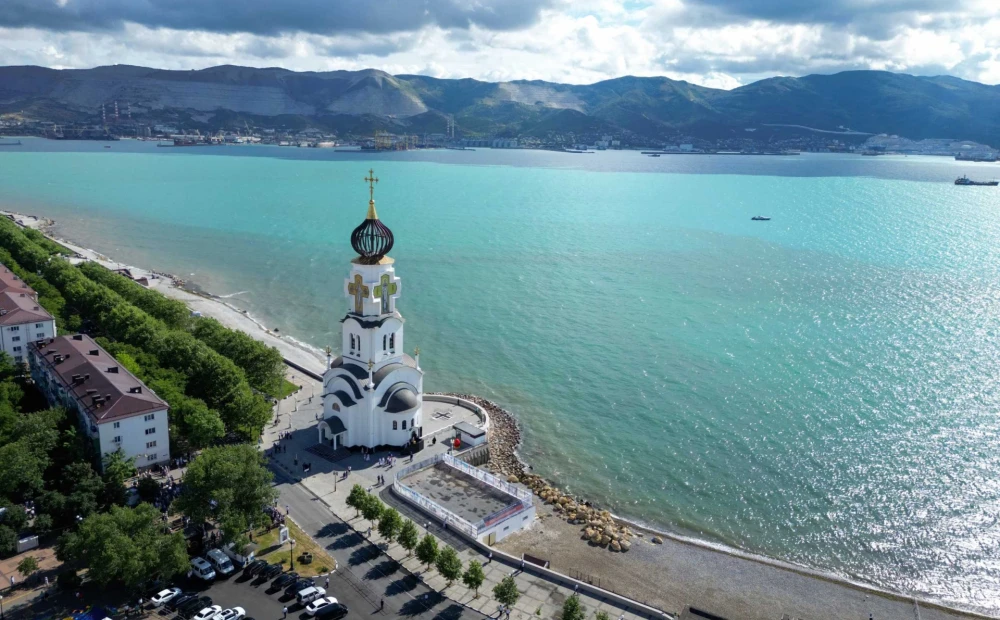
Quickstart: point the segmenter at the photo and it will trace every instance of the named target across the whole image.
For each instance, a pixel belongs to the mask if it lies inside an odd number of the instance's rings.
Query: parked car
[[[193,576],[203,581],[211,581],[215,579],[216,575],[215,571],[209,563],[204,558],[196,557],[191,560],[192,569],[189,573],[190,576]]]
[[[317,586],[311,586],[299,591],[296,596],[297,602],[301,605],[307,605],[315,600],[325,596],[325,589]]]
[[[257,574],[261,570],[269,564],[264,560],[256,560],[245,566],[243,570],[243,577],[251,577]]]
[[[245,610],[241,607],[235,607],[233,608],[224,610],[218,614],[214,616],[212,620],[239,620],[245,617]]]
[[[315,615],[317,611],[329,605],[335,604],[338,602],[336,598],[332,597],[324,597],[313,600],[306,608],[305,611],[307,615],[311,616]]]
[[[180,588],[175,587],[162,590],[150,598],[151,604],[155,607],[161,606],[180,595],[182,592]]]
[[[281,575],[274,579],[271,586],[276,589],[284,588],[298,580],[299,576],[296,572],[289,572]]]
[[[193,616],[191,620],[209,620],[219,614],[222,610],[221,606],[217,605],[212,605],[212,606],[201,609],[198,613]]]
[[[217,549],[212,549],[206,553],[208,560],[219,574],[226,576],[232,574],[235,570],[231,560],[221,551]]]
[[[178,607],[182,605],[198,598],[198,595],[193,593],[183,593],[164,604],[164,609],[171,611],[178,609]]]
[[[178,608],[179,615],[185,618],[189,618],[202,609],[213,605],[213,600],[209,597],[203,596],[192,600]]]
[[[344,604],[336,603],[321,608],[314,615],[315,620],[341,620],[348,615],[348,609]]]
[[[278,575],[282,573],[282,566],[279,564],[273,564],[275,565],[270,565],[259,574],[264,580],[268,580],[272,579]]]
[[[295,596],[299,591],[313,586],[314,585],[312,580],[307,578],[301,578],[290,584],[283,593],[287,596]]]

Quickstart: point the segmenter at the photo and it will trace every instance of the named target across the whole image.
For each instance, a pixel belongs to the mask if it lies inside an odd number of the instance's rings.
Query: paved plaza
[[[276,422],[265,430],[261,446],[272,454],[272,462],[297,480],[317,498],[358,532],[366,534],[370,525],[345,503],[352,484],[359,484],[375,493],[417,524],[421,536],[427,531],[458,551],[464,565],[474,558],[484,564],[486,578],[478,597],[458,581],[450,587],[434,568],[427,570],[396,543],[388,544],[379,537],[374,527],[370,536],[386,553],[424,581],[430,587],[471,608],[493,616],[497,615],[497,603],[492,597],[492,588],[508,575],[514,575],[522,595],[511,614],[512,620],[534,620],[559,617],[564,600],[573,594],[573,590],[555,583],[542,576],[521,572],[519,566],[505,563],[496,558],[491,561],[478,550],[452,531],[444,529],[432,518],[395,496],[389,488],[396,472],[410,462],[408,458],[399,458],[395,467],[379,466],[378,459],[391,454],[386,451],[375,453],[368,461],[358,452],[332,463],[307,451],[319,441],[316,426],[322,411],[322,384],[298,371],[289,370],[288,378],[303,389],[278,403]],[[425,449],[413,457],[416,462],[447,452],[451,426],[462,420],[479,426],[478,416],[466,409],[452,404],[424,401],[424,425]],[[581,599],[590,614],[605,610],[613,619],[622,616],[628,620],[643,617],[624,610],[611,602],[581,593]],[[448,505],[462,501],[459,491],[447,491],[443,485],[444,480],[433,473],[428,473],[418,481],[428,493],[441,499],[453,492]],[[481,506],[466,508],[473,522],[505,505],[483,498]],[[280,451],[274,454],[272,449],[280,436]],[[377,484],[379,474],[385,476],[386,484]],[[310,466],[308,473],[302,468],[306,463]],[[296,518],[294,506],[290,516]]]
[[[474,524],[486,517],[518,503],[517,499],[450,466],[440,462],[433,466],[425,468],[403,478],[401,482],[419,494],[441,506],[468,522]]]

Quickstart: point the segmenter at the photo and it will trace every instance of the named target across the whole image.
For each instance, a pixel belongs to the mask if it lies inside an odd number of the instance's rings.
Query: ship
[[[1000,181],[995,180],[987,181],[974,181],[970,179],[965,175],[955,180],[954,184],[964,186],[996,186],[1000,185]]]
[[[770,217],[762,216],[754,216],[750,219],[752,219],[752,221],[770,221],[771,219]]]
[[[993,163],[998,161],[998,158],[996,154],[974,154],[976,155],[968,154],[958,154],[954,156],[956,161],[965,161],[980,162]]]
[[[0,142],[0,146],[21,146],[22,144],[20,140],[15,141],[17,142]]]

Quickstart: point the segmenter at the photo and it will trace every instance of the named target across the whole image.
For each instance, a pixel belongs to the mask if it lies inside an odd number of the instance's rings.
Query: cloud
[[[37,0],[0,0],[0,64],[36,64],[55,67],[83,67],[119,63],[178,69],[199,69],[220,63],[317,71],[375,68],[396,74],[428,74],[438,77],[468,77],[493,81],[523,79],[587,84],[625,75],[661,75],[714,87],[731,88],[773,75],[800,75],[856,69],[875,69],[926,74],[947,74],[993,84],[1000,83],[1000,17],[995,0],[577,0],[385,0],[366,5],[345,0]]]
[[[296,32],[323,34],[350,32],[386,33],[410,31],[433,25],[445,28],[468,28],[474,25],[494,30],[509,30],[529,26],[537,20],[541,9],[549,5],[549,0],[380,0],[362,3],[351,0],[4,0],[0,5],[0,26],[16,28],[34,28],[60,32],[118,30],[129,22],[147,27],[232,33],[240,32],[268,35]]]

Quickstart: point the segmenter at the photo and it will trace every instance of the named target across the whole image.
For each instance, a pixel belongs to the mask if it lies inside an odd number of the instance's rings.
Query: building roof
[[[408,388],[404,387],[394,392],[388,401],[385,411],[389,413],[398,413],[410,410],[420,405],[420,403],[415,393]]]
[[[8,326],[36,322],[53,320],[52,315],[42,308],[34,298],[34,291],[26,291],[19,289],[11,288],[0,292],[0,325]],[[30,336],[26,340],[31,340]]]
[[[477,438],[486,434],[486,431],[465,421],[462,421],[455,424],[453,427],[460,432],[473,438]]]
[[[0,264],[0,292],[11,290],[30,292],[34,297],[35,291],[18,276],[8,269],[7,267]]]
[[[74,398],[95,423],[101,424],[169,408],[167,404],[150,390],[137,378],[87,335],[77,334],[30,343],[29,347],[42,364],[50,369],[52,374]]]

